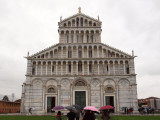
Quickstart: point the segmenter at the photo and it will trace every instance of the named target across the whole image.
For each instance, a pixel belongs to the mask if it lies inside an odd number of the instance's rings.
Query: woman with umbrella
[[[65,108],[67,109],[71,112],[67,113],[68,120],[75,120],[76,116],[76,109],[71,106],[69,106]]]
[[[82,120],[95,120],[95,117],[94,112],[93,114],[90,110],[86,110],[85,114]]]
[[[61,115],[61,111],[58,111],[57,116],[56,114],[56,119],[58,120],[62,120]],[[52,109],[55,110],[61,110],[65,108],[62,106],[56,106]]]
[[[103,110],[102,115],[102,117],[100,117],[104,120],[109,120],[110,118],[110,114],[108,108],[107,110]]]
[[[83,119],[84,120],[95,120],[95,117],[94,112],[95,112],[99,113],[98,109],[92,106],[88,106],[83,109],[86,111],[84,116]]]
[[[57,115],[56,116],[56,120],[62,120],[61,115],[61,111],[58,111]]]
[[[100,117],[104,120],[109,120],[110,118],[110,114],[109,110],[112,109],[114,109],[114,107],[109,105],[105,106],[104,106],[99,109],[102,110],[102,117]]]

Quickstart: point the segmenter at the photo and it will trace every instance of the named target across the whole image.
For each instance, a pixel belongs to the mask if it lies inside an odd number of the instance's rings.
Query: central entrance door
[[[78,106],[85,107],[86,105],[86,91],[75,91],[75,104],[80,105]]]
[[[53,112],[50,110],[54,108],[52,107],[55,107],[55,97],[47,97],[47,112]]]
[[[106,105],[110,105],[114,107],[114,96],[105,96],[105,101]],[[113,110],[110,111],[114,112],[114,108]]]

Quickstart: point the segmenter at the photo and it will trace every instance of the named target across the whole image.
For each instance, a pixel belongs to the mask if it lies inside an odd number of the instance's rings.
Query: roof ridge
[[[118,51],[130,56],[133,56],[128,53],[116,48],[109,45],[105,43],[100,43],[107,46]]]
[[[102,22],[101,21],[95,18],[91,17],[90,16],[83,13],[78,13],[76,14],[75,14],[66,18],[61,21],[60,22],[64,21],[72,17],[75,17],[77,15],[83,15],[90,18],[95,20],[96,21]]]
[[[44,49],[39,51],[34,54],[33,54],[30,56],[28,57],[32,57],[36,55],[49,49],[59,44],[60,43],[55,43],[57,44],[54,44]]]

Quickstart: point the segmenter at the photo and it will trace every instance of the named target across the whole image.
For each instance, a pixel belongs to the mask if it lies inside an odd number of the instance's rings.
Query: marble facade
[[[43,114],[51,111],[51,107],[59,105],[65,106],[69,106],[81,102],[81,97],[76,94],[82,92],[83,100],[82,98],[83,105],[90,106],[94,106],[98,108],[105,105],[110,104],[115,107],[115,112],[121,111],[121,107],[132,107],[137,111],[137,90],[136,77],[134,63],[134,54],[131,55],[105,44],[101,43],[101,26],[102,22],[98,19],[93,18],[81,13],[81,9],[79,7],[79,12],[72,16],[62,20],[62,18],[60,19],[58,31],[59,35],[59,43],[54,45],[39,52],[33,55],[29,55],[26,57],[27,61],[27,68],[26,79],[22,86],[22,96],[21,113],[28,113],[28,108],[33,108],[33,114]],[[80,100],[77,100],[78,97]]]

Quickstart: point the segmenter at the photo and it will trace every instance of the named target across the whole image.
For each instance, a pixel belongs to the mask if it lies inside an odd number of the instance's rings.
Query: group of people
[[[145,107],[141,107],[137,110],[142,114],[153,114],[154,113],[154,109],[149,107],[143,108]]]
[[[125,114],[128,114],[133,112],[133,108],[131,106],[130,108],[126,107],[124,109]]]
[[[93,111],[87,110],[86,110],[84,114],[82,112],[82,120],[95,120],[96,118],[95,113]],[[82,111],[77,111],[76,113],[71,110],[69,111],[71,112],[67,113],[67,116],[68,120],[79,120],[80,116],[80,112]],[[110,118],[110,114],[109,110],[104,110],[103,109],[101,118],[104,120],[109,120]],[[57,120],[62,120],[61,113],[59,110],[56,116]]]

